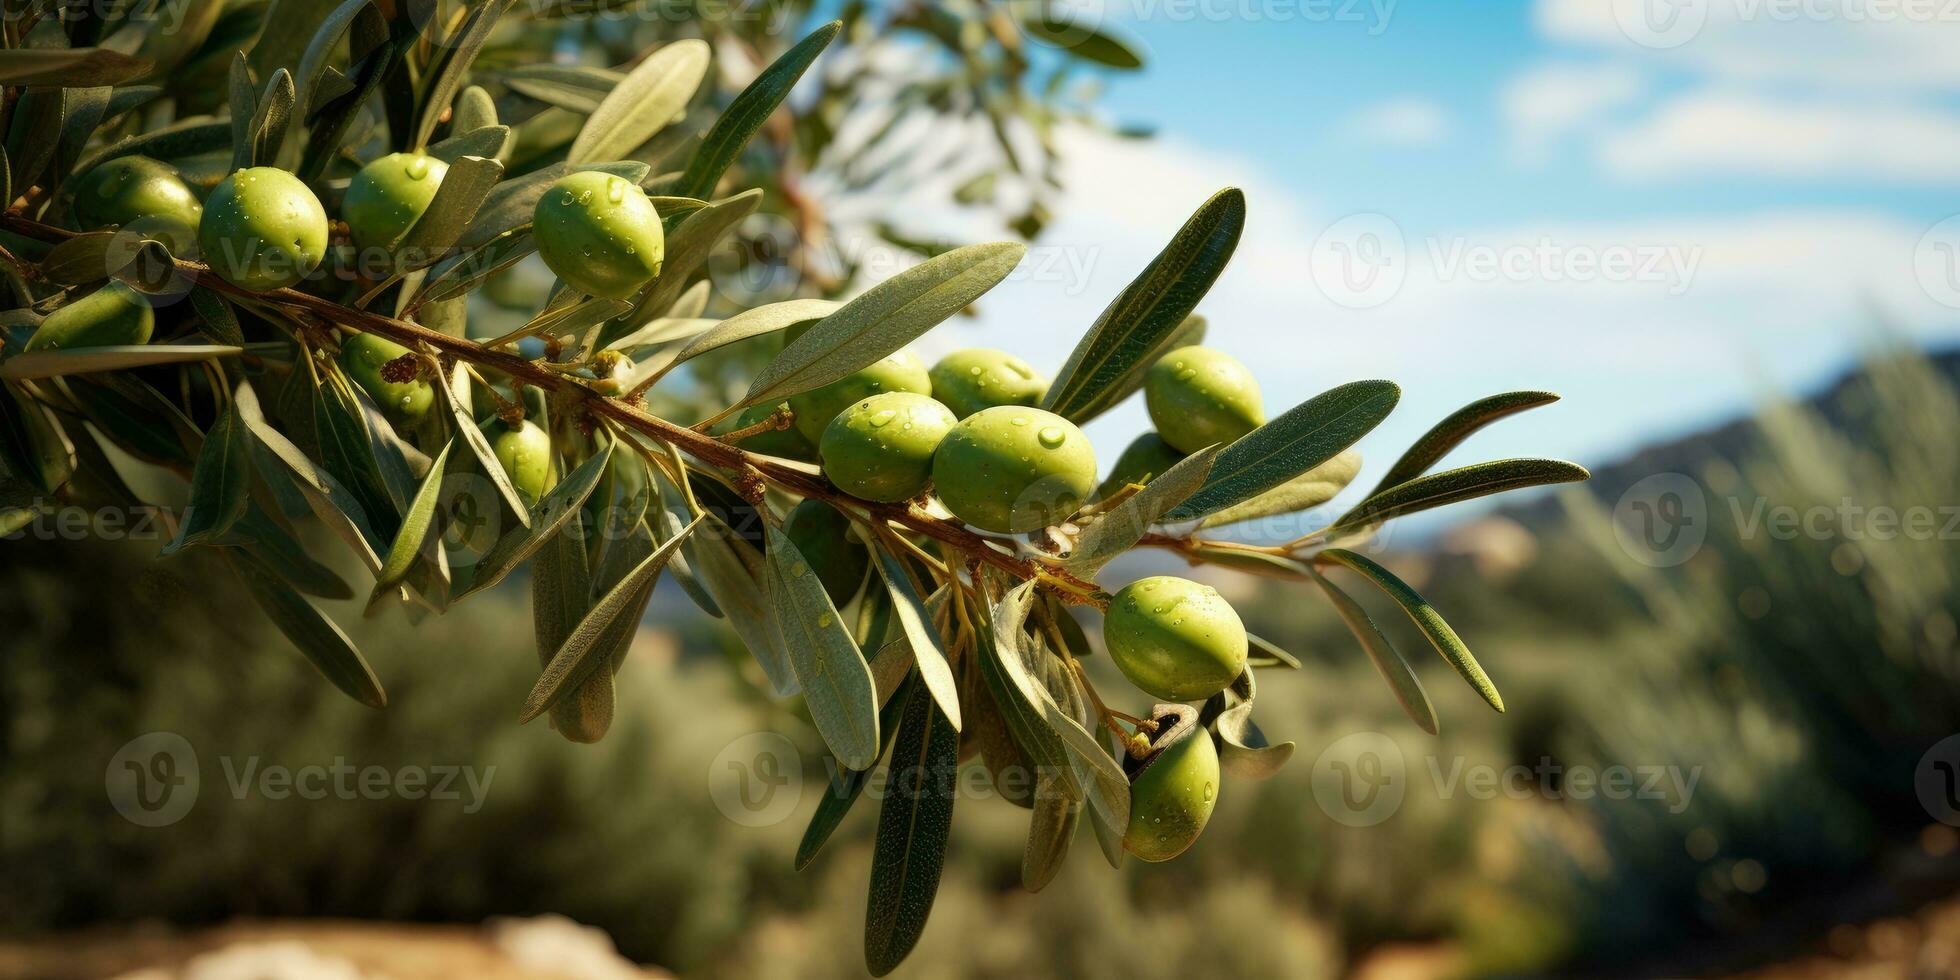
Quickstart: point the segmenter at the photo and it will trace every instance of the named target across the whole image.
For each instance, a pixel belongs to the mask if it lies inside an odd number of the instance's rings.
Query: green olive
[[[1096,500],[1105,499],[1130,484],[1144,485],[1183,459],[1186,455],[1173,448],[1154,432],[1147,432],[1134,439],[1118,457],[1109,475],[1096,491]]]
[[[947,355],[934,365],[929,373],[933,395],[963,419],[985,408],[1001,406],[1036,407],[1048,389],[1048,380],[1019,357],[1000,350],[976,348],[957,351]]]
[[[494,419],[483,427],[494,454],[521,499],[530,507],[535,507],[540,499],[553,488],[556,482],[549,436],[544,429],[528,419],[520,421],[515,428],[499,420]]]
[[[1096,462],[1090,441],[1077,426],[1058,415],[1034,408],[1006,406],[984,409],[961,421],[948,435],[933,463],[933,481],[944,504],[962,521],[985,530],[1006,533],[1022,533],[1059,523],[1075,512],[1096,487]]]
[[[624,178],[597,171],[581,171],[562,178],[540,197],[534,211],[533,233],[540,256],[553,273],[573,287],[593,296],[627,300],[659,273],[664,258],[664,233],[660,217],[644,191]]]
[[[1160,436],[1174,448],[1185,453],[1194,453],[1210,445],[1231,443],[1265,422],[1260,390],[1256,380],[1245,366],[1224,352],[1202,347],[1185,347],[1170,352],[1148,369],[1144,386],[1147,410]]]
[[[813,461],[818,457],[814,444],[793,425],[780,429],[765,430],[743,438],[737,444],[744,450],[761,454],[802,461]],[[725,426],[723,432],[752,428],[766,421],[779,410],[787,410],[786,404],[752,406],[744,410],[732,423]]]
[[[203,206],[175,168],[154,159],[140,156],[123,156],[101,164],[76,181],[72,210],[81,230],[121,228],[164,243],[178,257],[194,256]]]
[[[208,197],[198,232],[203,258],[217,274],[236,286],[260,293],[297,284],[321,264],[328,247],[328,223],[325,211],[312,191],[294,175],[269,166],[239,170],[221,181]]]
[[[1177,857],[1199,838],[1215,807],[1221,781],[1219,760],[1210,733],[1197,725],[1196,710],[1184,705],[1159,705],[1151,718],[1157,727],[1150,756],[1125,762],[1131,781],[1130,818],[1124,837],[1124,848],[1146,862],[1162,862]]]
[[[1117,592],[1104,618],[1103,635],[1113,661],[1131,682],[1151,696],[1171,701],[1194,701],[1210,697],[1231,683],[1244,669],[1248,648],[1247,635],[1240,617],[1213,587],[1173,576],[1155,576],[1134,582]]]
[[[148,342],[154,330],[155,316],[148,299],[138,291],[119,281],[112,281],[105,286],[60,308],[45,319],[24,346],[25,350],[67,350],[90,347],[143,345]]]
[[[856,594],[870,568],[870,554],[865,545],[853,534],[850,519],[835,508],[822,501],[807,498],[791,510],[784,522],[783,531],[811,569],[815,571],[834,605],[842,609]]]
[[[363,248],[392,249],[419,220],[434,198],[449,166],[441,160],[422,153],[397,152],[380,157],[360,169],[352,179],[343,199],[341,211],[356,244]]]
[[[412,423],[424,417],[433,403],[433,388],[429,383],[412,376],[420,367],[412,364],[404,370],[412,374],[407,380],[390,381],[383,376],[385,366],[411,353],[408,348],[376,335],[357,333],[343,340],[340,359],[343,370],[373,399],[384,415],[398,423]]]
[[[956,421],[948,408],[924,395],[900,390],[868,396],[836,415],[824,431],[820,445],[824,473],[842,490],[863,500],[897,503],[922,493],[931,478],[935,451]]]
[[[619,397],[631,390],[636,368],[631,358],[615,350],[606,350],[598,353],[585,368],[579,372],[581,377],[589,378],[592,382],[591,387],[599,393],[608,397]]]
[[[908,392],[924,395],[931,395],[931,386],[927,370],[916,356],[907,351],[898,351],[875,363],[834,382],[791,397],[788,402],[795,415],[795,427],[813,444],[820,443],[831,420],[847,408],[871,395],[888,392]]]

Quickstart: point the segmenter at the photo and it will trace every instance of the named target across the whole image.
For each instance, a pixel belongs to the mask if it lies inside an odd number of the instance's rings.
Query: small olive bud
[[[986,408],[1007,405],[1030,407],[1037,406],[1048,389],[1048,380],[1019,357],[1000,350],[976,348],[952,352],[937,362],[929,372],[932,394],[962,419]]]
[[[824,473],[842,490],[861,499],[882,502],[899,502],[920,494],[930,482],[934,453],[955,422],[949,409],[927,396],[909,392],[888,392],[864,398],[836,416],[825,430],[819,447]]]
[[[363,248],[389,249],[394,247],[420,219],[434,198],[449,167],[443,160],[421,153],[399,152],[385,155],[362,167],[352,179],[342,201],[341,211],[356,244]]]
[[[1058,415],[1034,408],[1006,406],[984,409],[959,422],[948,435],[933,463],[933,482],[942,501],[955,516],[974,527],[1001,533],[1021,533],[1060,523],[1076,511],[1095,488],[1096,463],[1090,442],[1078,427]]]
[[[898,351],[856,372],[821,387],[792,396],[788,402],[795,416],[795,426],[812,444],[819,444],[830,421],[847,408],[872,395],[889,392],[908,392],[930,396],[931,388],[927,370],[916,356],[907,351]]]
[[[1116,593],[1104,618],[1103,636],[1112,658],[1127,679],[1151,696],[1173,701],[1193,701],[1210,697],[1232,682],[1243,671],[1248,652],[1248,637],[1238,614],[1213,587],[1174,576],[1155,576],[1133,582]]]
[[[385,416],[398,423],[413,423],[426,415],[434,399],[433,386],[417,377],[419,366],[413,360],[404,363],[400,359],[411,354],[408,348],[376,335],[357,333],[342,341],[340,357],[343,371],[372,398]]]
[[[25,350],[68,350],[91,347],[144,345],[151,339],[155,322],[154,312],[147,298],[121,281],[111,281],[105,286],[58,309],[44,320],[24,345]]]
[[[1265,422],[1260,389],[1254,376],[1243,364],[1221,351],[1203,347],[1183,347],[1164,356],[1147,370],[1144,387],[1147,410],[1158,433],[1168,444],[1182,453],[1193,453],[1213,444],[1230,444]]]
[[[834,605],[841,609],[856,595],[870,568],[870,554],[865,545],[853,534],[850,519],[835,508],[820,500],[806,499],[791,510],[783,525],[784,533],[818,577]]]
[[[483,430],[500,465],[520,497],[528,507],[534,507],[556,483],[549,435],[544,429],[528,419],[521,420],[515,427],[497,419],[483,425]]]
[[[1152,711],[1153,732],[1147,735],[1151,749],[1141,758],[1127,757],[1123,763],[1131,784],[1130,819],[1123,839],[1125,849],[1146,862],[1162,862],[1177,857],[1199,838],[1215,807],[1220,783],[1220,764],[1211,735],[1198,725],[1198,712],[1187,704],[1160,704]]]
[[[108,160],[76,180],[72,210],[79,227],[84,231],[118,228],[161,242],[175,255],[182,257],[194,256],[203,207],[193,191],[174,167],[151,158],[131,155]]]
[[[261,292],[295,285],[316,269],[327,253],[329,224],[323,206],[310,189],[294,175],[270,166],[238,170],[220,182],[208,197],[197,235],[203,258],[218,275],[242,289]]]
[[[660,216],[643,190],[624,178],[598,171],[581,171],[562,178],[540,197],[534,209],[533,234],[541,257],[551,271],[571,286],[593,296],[627,300],[657,275],[664,259],[664,234]]]
[[[1109,475],[1096,492],[1096,500],[1105,499],[1131,484],[1144,485],[1182,460],[1186,455],[1173,448],[1155,432],[1147,432],[1134,439],[1118,457]]]

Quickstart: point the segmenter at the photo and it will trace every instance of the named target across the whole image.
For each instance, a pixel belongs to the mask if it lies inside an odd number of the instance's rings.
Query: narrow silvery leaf
[[[249,433],[234,408],[227,408],[206,432],[192,475],[188,503],[176,537],[162,550],[165,554],[221,536],[241,518],[249,505],[250,457]]]
[[[257,86],[244,51],[235,52],[228,76],[228,93],[233,151],[231,171],[253,167],[256,148],[253,125],[257,112],[258,95]]]
[[[1285,514],[1291,514],[1317,507],[1334,498],[1351,482],[1361,466],[1362,456],[1357,450],[1348,449],[1322,464],[1262,494],[1208,516],[1199,525],[1201,529],[1218,527]]]
[[[1076,347],[1044,397],[1042,407],[1079,423],[1093,418],[1115,403],[1115,397],[1134,391],[1143,372],[1167,351],[1167,343],[1175,336],[1232,257],[1244,225],[1246,209],[1243,191],[1231,187],[1214,195],[1199,208],[1143,272],[1110,303]]]
[[[510,7],[514,0],[485,0],[473,9],[444,46],[439,49],[442,53],[434,64],[419,107],[420,116],[411,146],[418,150],[426,147],[442,114],[448,110],[472,63],[485,44],[499,17]]]
[[[438,263],[428,271],[412,304],[419,307],[459,298],[493,276],[508,269],[536,250],[535,239],[527,227],[523,230],[497,237],[484,244],[456,254]]]
[[[1417,675],[1360,604],[1316,571],[1314,581],[1327,595],[1346,626],[1363,648],[1406,714],[1427,733],[1435,735],[1439,729],[1437,716],[1428,696]]]
[[[1388,381],[1361,381],[1339,386],[1297,405],[1221,450],[1204,487],[1172,511],[1169,516],[1177,520],[1204,517],[1268,491],[1324,463],[1359,440],[1383,420],[1399,400],[1400,388]]]
[[[443,258],[474,219],[503,173],[503,166],[494,159],[466,156],[455,161],[444,176],[435,196],[422,216],[405,235],[395,251],[403,260],[405,269],[424,268]]]
[[[1081,789],[1074,784],[1067,751],[1058,735],[1048,724],[1037,693],[1027,681],[1025,668],[1010,672],[1007,665],[1011,661],[1018,663],[1022,655],[1018,648],[1022,642],[1019,623],[1025,622],[1031,589],[1010,591],[993,613],[994,627],[983,631],[977,646],[979,672],[1015,745],[1038,770],[1068,774],[1072,798],[1081,798]],[[1010,630],[1001,628],[1002,619],[1016,622]]]
[[[1346,549],[1332,548],[1319,553],[1321,559],[1342,565],[1360,574],[1401,606],[1438,652],[1495,711],[1505,711],[1501,695],[1462,640],[1427,600],[1388,570],[1365,556]]]
[[[85,47],[81,48],[24,48],[0,51],[0,85],[24,87],[49,87],[78,88],[117,84],[146,75],[153,65],[149,62],[106,48]]]
[[[353,590],[336,572],[311,557],[303,546],[255,505],[248,505],[245,515],[219,540],[221,544],[243,548],[295,589],[306,594],[329,600],[345,600],[353,597]]]
[[[270,620],[337,688],[368,707],[385,708],[386,697],[378,680],[356,647],[341,629],[248,552],[228,549],[224,553],[237,577]]]
[[[833,759],[829,761],[831,771],[827,787],[818,800],[817,806],[801,840],[794,861],[795,870],[802,871],[810,865],[872,779],[872,769],[854,770],[839,764]],[[906,688],[916,686],[916,681],[901,687],[879,712],[880,729],[888,747],[899,727],[899,714],[906,704]]]
[[[488,440],[482,433],[472,413],[469,391],[470,380],[465,365],[459,362],[452,367],[448,383],[438,386],[438,390],[450,412],[451,425],[474,459],[477,471],[491,482],[501,498],[505,511],[521,525],[528,526],[530,522],[528,508],[499,462]]]
[[[1120,768],[1076,719],[1066,714],[1035,675],[1034,656],[1054,656],[1024,640],[1021,631],[1031,608],[1033,582],[1027,582],[1010,591],[995,610],[993,636],[1005,674],[1061,742],[1078,788],[1099,812],[1101,818],[1115,825],[1127,825],[1129,803],[1128,780]]]
[[[261,472],[269,472],[268,463],[277,464],[286,473],[318,519],[354,550],[371,572],[379,573],[381,563],[374,542],[379,541],[356,497],[326,470],[315,463],[264,418],[254,391],[248,383],[241,382],[234,391],[233,408],[251,432],[264,455],[257,457]]]
[[[626,76],[620,72],[588,66],[563,66],[546,64],[522,66],[504,71],[498,77],[508,89],[526,97],[576,114],[591,115]],[[626,154],[620,153],[598,159],[616,159]]]
[[[1108,561],[1129,550],[1164,516],[1204,485],[1220,449],[1214,446],[1188,456],[1151,481],[1140,491],[1100,515],[1085,527],[1066,565],[1073,574],[1092,578]]]
[[[821,319],[836,311],[841,304],[823,299],[796,299],[750,309],[722,321],[712,329],[695,337],[674,356],[671,363],[677,365],[702,354],[744,340],[785,329],[798,323]]]
[[[273,73],[259,99],[250,128],[252,146],[249,166],[276,166],[280,152],[295,111],[296,94],[292,77],[288,69],[280,68]]]
[[[751,551],[736,532],[716,517],[707,530],[695,535],[694,545],[684,551],[699,580],[759,664],[776,695],[785,697],[802,690],[776,623],[778,616],[774,606],[771,565],[762,560],[752,569],[742,557]]]
[[[1269,667],[1279,667],[1296,670],[1303,668],[1301,662],[1291,654],[1274,643],[1256,635],[1248,633],[1248,639],[1250,650],[1247,662],[1250,666]]]
[[[876,763],[879,747],[876,688],[864,658],[821,583],[788,537],[773,525],[767,529],[772,597],[777,623],[810,712],[827,745],[842,764],[852,769],[865,770]]]
[[[406,578],[415,559],[422,551],[435,517],[448,457],[454,442],[445,445],[435,458],[421,484],[403,514],[403,519],[378,576],[371,598],[397,586]]]
[[[1114,36],[1098,29],[1094,21],[1079,20],[1062,11],[1044,7],[1030,10],[1020,18],[1020,24],[1030,35],[1082,59],[1120,70],[1135,70],[1143,67],[1143,60],[1133,47]]]
[[[887,775],[887,791],[881,808],[873,856],[865,928],[866,967],[874,977],[891,973],[912,949],[924,929],[938,887],[957,793],[959,737],[921,685],[913,685],[906,695]]]
[[[1416,478],[1376,493],[1339,518],[1326,532],[1330,537],[1370,526],[1403,515],[1515,489],[1555,484],[1584,481],[1591,475],[1583,466],[1559,460],[1541,459],[1507,459],[1476,464]]]
[[[374,530],[384,537],[374,545],[379,551],[397,527],[398,512],[379,466],[368,429],[358,412],[349,382],[335,370],[324,374],[312,397],[312,422],[321,464],[355,494]]]
[[[615,86],[594,109],[571,146],[566,160],[573,164],[624,159],[682,113],[707,74],[711,52],[707,42],[693,38],[676,41],[658,49]]]
[[[178,345],[156,344],[136,346],[109,346],[60,350],[36,350],[15,355],[0,366],[0,379],[21,380],[118,371],[167,364],[209,360],[213,358],[235,356],[243,352],[240,347],[221,345]]]
[[[841,22],[834,21],[819,28],[790,48],[751,82],[731,103],[704,138],[672,193],[684,196],[706,199],[711,197],[722,176],[754,134],[775,111],[803,74],[842,28]]]
[[[474,574],[467,589],[459,595],[459,599],[495,585],[516,567],[528,559],[582,507],[605,473],[614,443],[608,440],[591,456],[582,462],[541,499],[531,514],[530,524],[505,534],[474,568]]]
[[[582,514],[576,513],[569,518],[566,526],[543,545],[531,566],[534,635],[541,669],[547,667],[572,631],[584,619],[592,604]],[[616,694],[611,671],[588,671],[585,680],[556,698],[550,709],[550,726],[572,742],[596,743],[609,728],[615,709]]]
[[[900,626],[913,652],[922,681],[956,732],[962,727],[956,682],[939,631],[934,627],[930,612],[896,557],[884,548],[871,547],[878,570],[892,599],[894,618]]]
[[[465,157],[499,158],[510,142],[512,132],[508,126],[496,125],[485,125],[437,143],[428,148],[428,154],[446,163],[452,164]],[[473,87],[470,91],[481,92],[480,88]]]
[[[1453,413],[1434,426],[1413,444],[1385,474],[1370,496],[1407,482],[1420,475],[1477,431],[1498,420],[1523,411],[1557,401],[1559,396],[1551,392],[1535,391],[1518,391],[1504,393],[1478,400]]]
[[[596,652],[608,652],[598,642],[615,629],[620,618],[630,616],[635,624],[645,607],[645,598],[668,559],[705,518],[697,518],[677,535],[660,546],[599,600],[564,640],[533,689],[520,716],[520,723],[530,721],[552,705],[566,691],[578,685],[593,671],[610,668]]]
[[[774,403],[839,379],[880,360],[971,304],[1004,279],[1026,254],[1025,244],[999,242],[962,247],[929,259],[878,284],[823,319],[785,349],[757,377],[737,407],[763,402]]]
[[[304,39],[305,46],[297,61],[295,85],[299,103],[310,114],[320,102],[314,94],[333,56],[361,8],[368,6],[373,0],[344,0],[322,20],[310,36]],[[269,35],[254,51],[255,57],[270,53],[258,48],[272,46]],[[304,18],[292,18],[291,28],[308,26]],[[275,65],[296,63],[282,59],[267,64]],[[233,111],[236,117],[237,104],[234,98]]]
[[[1032,807],[1029,832],[1022,859],[1022,885],[1029,892],[1038,892],[1051,882],[1062,866],[1078,826],[1083,807],[1081,803],[1070,798],[1059,776],[1044,773],[1037,778]]]
[[[1251,780],[1261,780],[1276,774],[1292,756],[1297,746],[1291,741],[1270,745],[1251,718],[1256,690],[1252,670],[1246,669],[1227,690],[1220,692],[1208,700],[1199,718],[1218,738],[1218,751],[1221,768],[1226,775]]]

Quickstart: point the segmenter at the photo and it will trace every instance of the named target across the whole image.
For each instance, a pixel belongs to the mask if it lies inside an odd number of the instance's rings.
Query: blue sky
[[[1874,310],[1911,340],[1938,345],[1960,341],[1960,219],[1960,136],[1960,21],[1949,3],[1888,0],[1547,0],[1477,3],[1399,1],[1386,9],[1312,0],[1105,0],[1080,8],[1146,54],[1144,72],[1110,74],[1103,106],[1113,122],[1153,124],[1155,139],[1127,142],[1080,131],[1063,135],[1067,192],[1019,275],[988,296],[978,321],[933,332],[921,353],[973,343],[1010,348],[1052,371],[1100,310],[1208,194],[1231,183],[1247,190],[1251,216],[1235,261],[1199,309],[1213,322],[1209,342],[1246,360],[1261,377],[1270,413],[1346,380],[1381,376],[1404,384],[1402,408],[1364,444],[1363,487],[1430,423],[1470,399],[1511,388],[1549,388],[1566,400],[1491,429],[1459,452],[1462,459],[1551,454],[1594,465],[1731,417],[1779,391],[1804,391],[1834,376],[1873,335]],[[1109,454],[1148,423],[1140,404],[1126,405],[1090,429]],[[1245,11],[1278,11],[1280,19],[1247,19]]]

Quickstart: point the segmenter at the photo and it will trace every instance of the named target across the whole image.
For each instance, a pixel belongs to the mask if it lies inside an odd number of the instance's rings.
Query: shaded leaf
[[[888,974],[908,955],[924,929],[938,887],[958,788],[958,735],[922,685],[912,685],[906,695],[887,777],[887,792],[881,808],[873,856],[866,915],[865,948],[867,970],[876,977]]]
[[[474,219],[503,173],[503,166],[495,160],[481,157],[465,156],[455,161],[444,176],[435,196],[424,213],[404,236],[396,252],[405,259],[405,270],[426,267],[443,258]]]
[[[1527,458],[1485,462],[1416,478],[1373,495],[1339,518],[1325,533],[1330,536],[1351,532],[1403,515],[1519,488],[1583,481],[1591,476],[1585,468],[1565,461]]]
[[[772,526],[767,529],[771,597],[782,639],[813,720],[833,754],[848,768],[863,770],[876,764],[879,748],[876,688],[865,660],[820,581],[782,530]]]
[[[1359,440],[1388,415],[1399,399],[1400,388],[1388,381],[1359,381],[1337,387],[1312,398],[1259,427],[1220,451],[1205,486],[1170,513],[1172,520],[1203,517],[1259,495],[1321,465]]]
[[[148,74],[152,67],[151,62],[105,48],[84,47],[80,48],[24,48],[0,51],[0,85],[25,87],[38,86],[78,88],[120,84]]]
[[[1131,549],[1162,517],[1204,485],[1220,449],[1213,446],[1188,456],[1148,483],[1143,489],[1102,514],[1084,529],[1066,563],[1068,569],[1079,576],[1092,577],[1109,561]]]
[[[411,148],[421,149],[427,146],[438,122],[459,91],[470,66],[486,42],[498,19],[515,0],[484,0],[471,11],[446,44],[438,47],[439,56],[432,66],[419,105],[420,114]]]
[[[871,550],[878,570],[892,599],[893,617],[902,630],[914,655],[921,680],[955,731],[962,729],[961,713],[956,683],[940,633],[934,626],[930,612],[896,557],[886,548],[873,546]]]
[[[1021,18],[1021,25],[1031,36],[1090,62],[1121,70],[1134,70],[1143,67],[1143,59],[1130,44],[1081,20],[1077,20],[1063,12],[1043,6],[1034,13]]]
[[[375,708],[385,707],[386,697],[378,680],[354,644],[340,628],[247,551],[227,549],[223,554],[260,609],[332,684],[362,704]]]
[[[1331,500],[1347,486],[1358,472],[1362,462],[1361,453],[1349,448],[1321,464],[1273,489],[1238,504],[1223,509],[1205,518],[1199,525],[1201,529],[1217,527],[1312,509]]]
[[[1532,391],[1514,391],[1491,396],[1472,403],[1453,413],[1426,432],[1391,467],[1371,493],[1370,497],[1418,477],[1470,436],[1484,427],[1507,416],[1556,401],[1560,397],[1552,392]]]
[[[1439,653],[1491,707],[1500,712],[1504,710],[1501,695],[1464,643],[1436,610],[1417,592],[1382,566],[1363,555],[1346,549],[1330,548],[1320,553],[1319,558],[1342,565],[1360,574],[1402,607]]]
[[[118,372],[142,367],[207,360],[238,355],[242,348],[222,345],[156,345],[110,346],[53,350],[38,350],[21,353],[0,364],[0,378],[20,380],[108,372]]]
[[[1313,580],[1327,595],[1346,626],[1363,648],[1408,717],[1427,733],[1435,735],[1439,729],[1437,716],[1426,692],[1414,671],[1359,603],[1316,571]]]
[[[454,442],[445,445],[435,458],[412,499],[404,510],[402,520],[370,596],[370,600],[399,585],[407,576],[416,558],[422,551],[435,520],[448,458]]]
[[[818,799],[816,808],[800,842],[793,864],[797,871],[803,871],[809,866],[848,813],[872,778],[873,769],[854,770],[839,764],[831,758],[829,783]],[[899,714],[906,704],[906,688],[917,687],[916,682],[908,682],[895,693],[879,711],[880,726],[887,748],[899,729]]]
[[[1038,892],[1051,882],[1062,866],[1078,826],[1083,807],[1079,801],[1071,799],[1059,776],[1045,773],[1038,777],[1032,805],[1029,832],[1023,854],[1021,871],[1023,888],[1031,892]]]
[[[205,543],[226,533],[243,515],[249,505],[250,457],[249,435],[235,408],[227,408],[207,430],[192,473],[188,502],[177,535],[162,551],[167,555],[191,545]]]
[[[437,387],[451,413],[450,424],[474,459],[479,473],[489,479],[498,492],[505,510],[521,525],[527,526],[531,523],[527,506],[499,462],[488,440],[481,431],[472,413],[469,392],[470,379],[464,365],[459,363],[453,367],[447,384]]]
[[[474,568],[470,583],[459,599],[496,585],[513,569],[527,560],[580,509],[604,475],[614,444],[608,440],[547,493],[531,513],[529,527],[521,527],[505,534]]]

